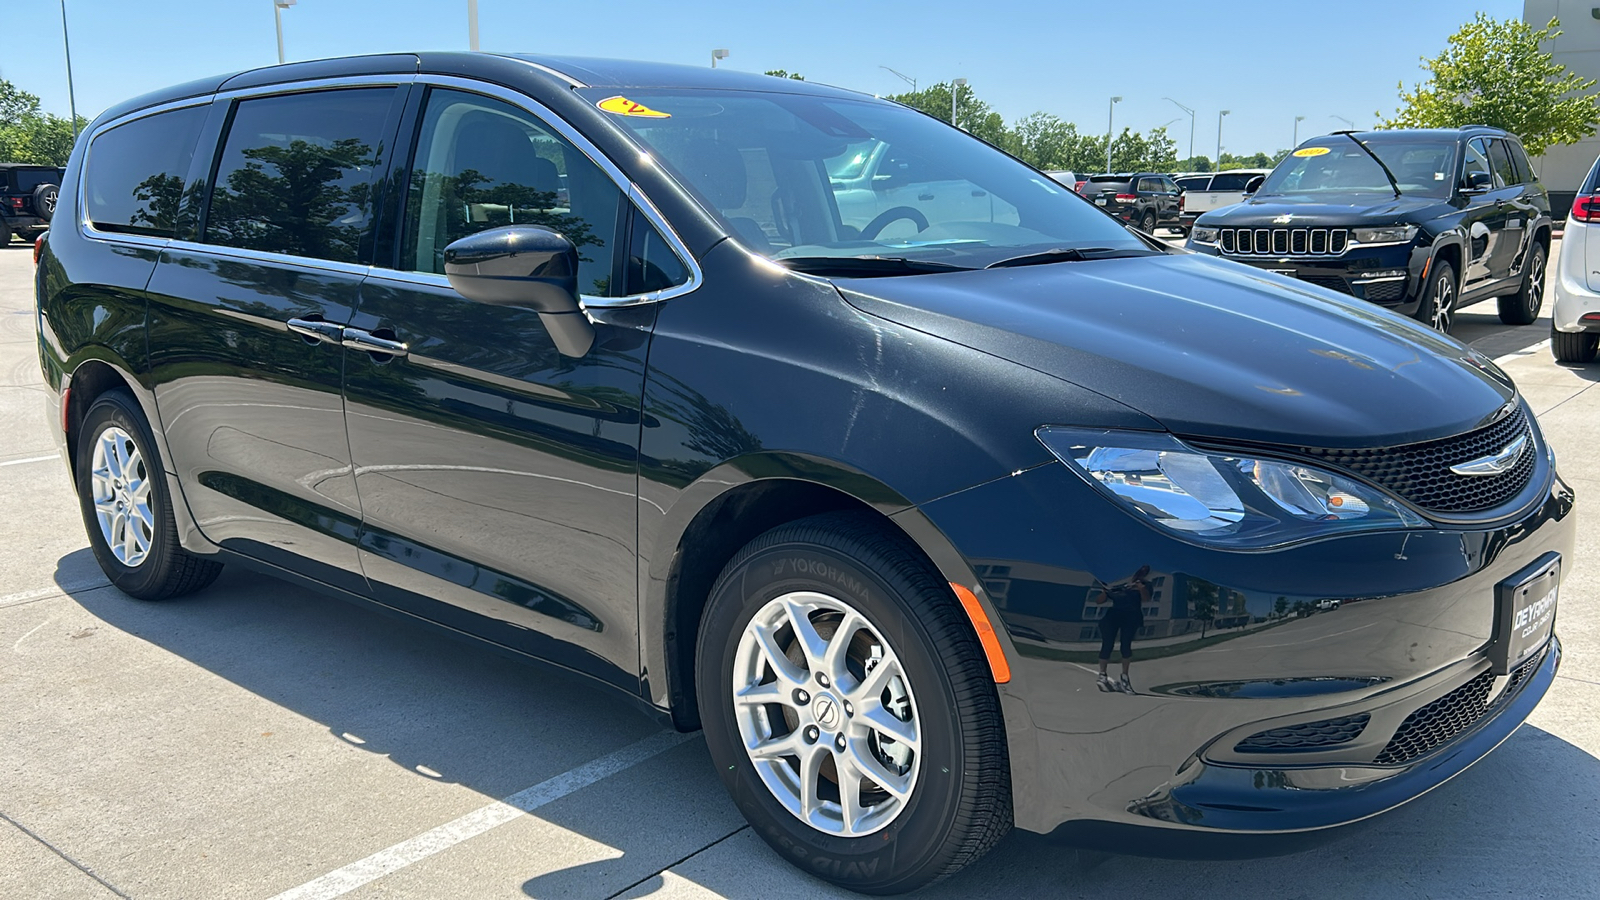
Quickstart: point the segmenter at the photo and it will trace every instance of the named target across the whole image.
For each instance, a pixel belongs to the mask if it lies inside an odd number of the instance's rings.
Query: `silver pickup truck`
[[[1240,202],[1244,199],[1246,186],[1254,179],[1269,173],[1270,169],[1237,169],[1214,173],[1201,173],[1173,176],[1174,180],[1183,192],[1180,224],[1185,231],[1192,226],[1196,218],[1204,213]]]

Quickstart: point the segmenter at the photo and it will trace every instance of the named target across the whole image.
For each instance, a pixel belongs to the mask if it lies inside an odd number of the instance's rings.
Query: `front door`
[[[614,181],[559,131],[518,105],[475,93],[433,86],[422,101],[393,268],[376,270],[363,287],[351,329],[405,346],[400,353],[353,351],[347,369],[348,430],[362,509],[361,557],[377,600],[637,690],[636,585],[636,459],[645,357],[655,310],[651,303],[594,312],[596,340],[583,356],[564,356],[534,311],[468,302],[442,276],[445,247],[468,233],[515,224],[546,225],[578,245],[580,292],[600,296],[615,294],[625,272],[616,252],[626,203]]]
[[[158,408],[184,494],[202,533],[223,546],[351,590],[364,590],[355,548],[360,515],[345,432],[341,390],[345,359],[338,329],[351,317],[370,250],[374,185],[400,114],[399,88],[389,86],[285,94],[218,103],[228,122],[199,243],[175,243],[164,252],[150,285],[150,339]]]
[[[1463,168],[1462,189],[1468,188],[1474,175],[1481,174],[1489,179],[1483,191],[1465,195],[1468,205],[1461,223],[1466,233],[1462,279],[1462,294],[1489,288],[1494,284],[1492,265],[1505,226],[1506,212],[1504,208],[1503,183],[1496,183],[1490,164],[1488,148],[1483,138],[1475,138],[1468,142]]]

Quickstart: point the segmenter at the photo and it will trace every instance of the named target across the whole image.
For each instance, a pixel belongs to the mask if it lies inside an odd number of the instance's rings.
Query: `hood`
[[[1330,447],[1386,446],[1458,434],[1485,423],[1515,392],[1510,381],[1493,363],[1467,346],[1384,310],[1254,268],[1194,253],[1169,256],[1059,263],[974,272],[835,281],[846,301],[863,312],[951,340],[1057,377],[1135,408],[1179,435],[1278,444]],[[1035,424],[1073,424],[1073,409],[1062,409],[1057,422]]]
[[[1361,192],[1344,194],[1290,195],[1259,196],[1201,215],[1196,224],[1229,227],[1248,225],[1254,227],[1286,226],[1290,227],[1386,225],[1431,218],[1450,208],[1447,201],[1437,198],[1406,196],[1396,198],[1390,193]],[[1293,217],[1288,221],[1277,221],[1285,216]]]

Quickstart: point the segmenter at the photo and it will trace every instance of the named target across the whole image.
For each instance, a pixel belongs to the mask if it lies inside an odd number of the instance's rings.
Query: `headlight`
[[[1262,549],[1350,531],[1429,528],[1425,520],[1382,491],[1340,475],[1304,464],[1197,450],[1164,433],[1105,431],[1046,426],[1037,429],[1037,437],[1056,457],[1126,509],[1160,527],[1196,542],[1231,549]]]
[[[1366,245],[1410,243],[1415,237],[1419,228],[1415,225],[1401,225],[1378,228],[1360,228],[1352,229],[1352,234],[1356,242]]]
[[[1197,243],[1213,245],[1217,243],[1219,235],[1219,229],[1214,227],[1194,227],[1191,232],[1191,237],[1193,241]]]

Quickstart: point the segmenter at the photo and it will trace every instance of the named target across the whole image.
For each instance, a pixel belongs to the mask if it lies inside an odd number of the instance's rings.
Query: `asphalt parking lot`
[[[0,251],[0,819],[0,898],[665,897],[848,897],[788,866],[750,832],[713,775],[700,738],[673,734],[613,695],[279,582],[232,569],[199,596],[155,604],[133,601],[108,586],[89,552],[69,480],[47,432],[35,344],[30,252],[20,241]],[[1429,795],[1300,855],[1252,861],[1169,861],[1063,850],[1031,835],[1015,834],[983,862],[919,896],[1106,897],[1592,896],[1600,877],[1600,590],[1600,526],[1586,514],[1564,586],[1557,625],[1567,652],[1557,683],[1526,725],[1481,764]],[[1600,442],[1600,369],[1556,366],[1544,344],[1549,318],[1523,328],[1502,327],[1488,302],[1462,311],[1456,335],[1503,362],[1530,400],[1585,506],[1600,496],[1600,479],[1585,469]]]

